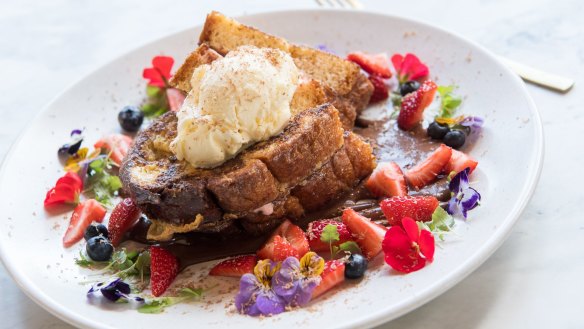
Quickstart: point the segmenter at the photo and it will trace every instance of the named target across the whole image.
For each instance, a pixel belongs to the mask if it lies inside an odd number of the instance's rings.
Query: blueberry
[[[415,91],[419,89],[420,87],[420,83],[416,81],[413,80],[411,81],[406,82],[400,86],[400,92],[401,96],[406,96],[406,95]]]
[[[102,224],[93,224],[89,226],[88,226],[84,234],[84,238],[86,241],[96,236],[102,235],[103,237],[108,238],[109,236],[108,231],[106,226]]]
[[[359,254],[352,254],[348,259],[345,265],[345,270],[344,274],[347,279],[357,279],[363,276],[367,269],[368,263],[367,259],[363,256]]]
[[[111,257],[114,249],[112,245],[108,239],[102,236],[96,236],[91,238],[87,241],[86,248],[87,254],[92,260],[97,261],[108,261]]]
[[[450,131],[450,129],[448,125],[438,123],[434,121],[428,126],[427,131],[428,136],[429,136],[434,139],[439,139],[437,140],[443,139],[446,134]]]
[[[118,119],[119,123],[123,129],[129,132],[137,132],[140,128],[142,124],[144,119],[144,115],[142,111],[138,107],[134,106],[126,106],[120,111],[118,115]]]
[[[459,130],[451,130],[450,132],[446,133],[443,140],[446,145],[451,147],[457,149],[464,145],[466,137],[465,133]]]

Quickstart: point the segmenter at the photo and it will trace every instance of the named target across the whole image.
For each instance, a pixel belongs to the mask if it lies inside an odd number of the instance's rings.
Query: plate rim
[[[414,297],[411,297],[392,307],[399,310],[391,312],[387,309],[382,309],[351,322],[342,324],[338,328],[364,327],[368,328],[386,323],[418,308],[439,296],[466,278],[480,266],[505,242],[522,213],[531,200],[539,181],[543,167],[544,154],[545,150],[543,125],[539,111],[525,84],[519,77],[500,61],[496,55],[478,43],[458,33],[424,21],[411,17],[365,10],[351,11],[343,9],[307,9],[293,9],[273,10],[232,16],[235,20],[257,19],[258,17],[289,13],[310,15],[317,14],[326,14],[370,15],[425,27],[453,37],[479,50],[503,70],[522,92],[531,111],[535,134],[533,139],[534,151],[531,157],[533,165],[527,176],[527,182],[520,191],[518,200],[513,208],[508,213],[503,223],[474,254],[435,283],[427,287]],[[13,280],[26,295],[42,308],[63,321],[77,327],[90,328],[111,328],[103,323],[90,323],[87,318],[62,306],[36,286],[22,271],[11,262],[0,239],[0,260]],[[190,31],[202,26],[202,22],[183,29],[170,32],[164,35],[144,42],[139,45],[101,62],[82,76],[76,79],[50,100],[24,127],[9,148],[0,165],[0,183],[6,174],[7,164],[14,155],[15,151],[20,145],[24,136],[30,132],[32,125],[60,99],[78,84],[100,71],[113,62],[172,36]]]

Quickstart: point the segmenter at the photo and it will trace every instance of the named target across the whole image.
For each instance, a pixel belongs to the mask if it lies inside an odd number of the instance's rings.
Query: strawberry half
[[[442,143],[430,156],[421,163],[408,170],[405,175],[407,180],[410,185],[417,189],[421,188],[434,181],[438,174],[440,174],[450,160],[452,153],[452,149]]]
[[[339,234],[339,240],[331,245],[336,246],[348,241],[351,240],[351,234],[345,224],[341,222],[331,219],[325,219],[311,222],[307,229],[308,242],[310,247],[310,250],[315,251],[329,251],[330,247],[328,243],[321,241],[321,237],[323,229],[328,225],[335,225]]]
[[[398,197],[394,197],[381,201],[380,206],[386,218],[391,226],[400,225],[404,217],[408,217],[413,219],[416,221],[431,221],[434,210],[439,206],[439,202],[434,196],[400,196]]]
[[[113,134],[103,137],[94,144],[94,148],[103,148],[107,150],[111,153],[110,157],[114,163],[115,163],[119,166],[122,162],[128,151],[132,143],[132,138],[121,134]]]
[[[438,86],[432,80],[427,80],[421,85],[419,89],[414,92],[408,94],[402,99],[401,108],[397,121],[399,128],[405,130],[409,130],[415,127],[423,118],[423,113],[433,100]]]
[[[257,253],[258,257],[261,259],[270,259],[274,261],[281,261],[290,256],[299,258],[309,251],[309,245],[306,237],[301,228],[293,224],[289,220],[285,220],[273,233],[272,235],[264,245]]]
[[[389,59],[386,53],[373,54],[369,54],[362,52],[355,52],[348,54],[346,59],[353,62],[360,66],[363,70],[370,74],[374,74],[386,79],[391,78],[392,75],[389,64]]]
[[[181,91],[175,88],[168,88],[166,91],[166,95],[169,106],[170,111],[177,112],[181,107],[186,97],[184,93]]]
[[[381,243],[385,235],[387,228],[373,222],[369,219],[359,214],[349,207],[343,211],[342,220],[347,226],[353,237],[363,252],[363,255],[370,259],[371,259],[381,252]]]
[[[385,164],[377,168],[368,179],[365,184],[368,190],[376,197],[387,197],[408,195],[407,186],[403,172],[395,162],[390,162],[392,163]]]
[[[370,82],[371,82],[374,87],[374,89],[369,101],[369,103],[373,103],[385,100],[389,97],[389,89],[384,80],[380,76],[375,74],[371,74],[369,77]]]
[[[345,263],[339,260],[330,260],[325,263],[324,271],[321,275],[321,281],[319,285],[313,290],[312,295],[312,299],[316,298],[336,286],[344,282],[345,278],[344,274],[345,268]]]
[[[126,232],[136,224],[142,213],[131,198],[126,198],[116,205],[109,218],[108,225],[109,238],[113,246],[117,246],[122,240]]]
[[[75,209],[70,220],[70,223],[63,238],[63,244],[66,248],[71,246],[82,239],[86,228],[93,222],[102,222],[106,214],[106,210],[100,203],[93,199],[89,199],[80,203]]]
[[[178,274],[179,264],[178,259],[171,253],[167,250],[157,246],[150,247],[151,265],[150,283],[152,294],[153,296],[157,297],[163,294],[172,283]]]
[[[257,255],[243,255],[230,258],[222,261],[216,265],[210,270],[209,275],[215,276],[240,277],[247,273],[253,273],[254,268],[258,260]]]
[[[478,162],[468,155],[462,152],[453,149],[451,157],[449,161],[445,166],[444,171],[446,174],[450,174],[453,170],[456,174],[467,168],[471,168],[469,173],[472,173],[477,166]]]

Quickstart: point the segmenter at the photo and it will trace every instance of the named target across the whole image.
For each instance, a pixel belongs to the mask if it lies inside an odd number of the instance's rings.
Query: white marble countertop
[[[458,32],[509,58],[576,79],[576,87],[565,96],[533,86],[527,87],[542,115],[545,132],[546,153],[543,173],[535,195],[506,243],[474,273],[446,293],[418,309],[381,327],[394,328],[583,328],[584,320],[580,314],[584,289],[584,223],[581,218],[584,208],[584,175],[578,173],[584,162],[584,145],[580,134],[584,125],[584,92],[579,88],[584,74],[584,3],[577,0],[488,0],[420,1],[363,1],[366,9],[412,17]],[[0,1],[0,159],[4,156],[20,131],[43,106],[68,85],[113,58],[146,42],[201,22],[206,12],[216,9],[230,15],[291,8],[313,8],[317,5],[311,0],[277,1],[227,1],[175,1],[171,2],[136,0],[131,1],[27,0],[25,1]],[[70,327],[35,304],[22,293],[0,264],[0,328],[66,328]]]

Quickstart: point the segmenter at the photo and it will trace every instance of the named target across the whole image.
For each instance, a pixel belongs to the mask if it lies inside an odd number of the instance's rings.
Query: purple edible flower
[[[324,271],[324,259],[313,252],[309,252],[303,256],[300,261],[294,257],[289,257],[284,260],[279,271],[274,276],[272,280],[273,290],[286,301],[289,306],[304,306],[310,301],[313,290],[317,287],[321,280],[320,274]]]
[[[242,276],[240,283],[240,289],[235,299],[235,305],[238,311],[245,314],[253,316],[263,315],[268,316],[278,314],[285,311],[286,302],[272,290],[271,284],[273,275],[279,270],[279,264],[268,259],[258,262],[254,269],[254,274],[246,274]]]
[[[472,116],[467,116],[469,117],[465,117],[459,124],[466,127],[475,128],[481,128],[484,123],[484,119],[480,118],[482,117]]]
[[[450,215],[462,215],[466,220],[468,211],[473,209],[478,206],[481,199],[481,194],[469,185],[468,176],[470,172],[470,168],[466,168],[453,177],[449,184],[449,188],[452,193],[452,197],[449,201],[447,210]]]
[[[77,135],[82,135],[83,131],[79,129],[75,129],[71,131],[70,136],[73,137]]]
[[[144,302],[143,298],[135,296],[134,297],[130,296],[131,289],[130,286],[119,278],[114,279],[109,281],[103,282],[99,282],[92,286],[87,293],[89,297],[98,291],[107,299],[112,302],[115,302],[121,299],[129,301],[132,300],[138,302]]]
[[[315,46],[317,47],[316,48],[322,51],[332,54],[337,54],[329,48],[329,47],[324,44],[319,44]]]

